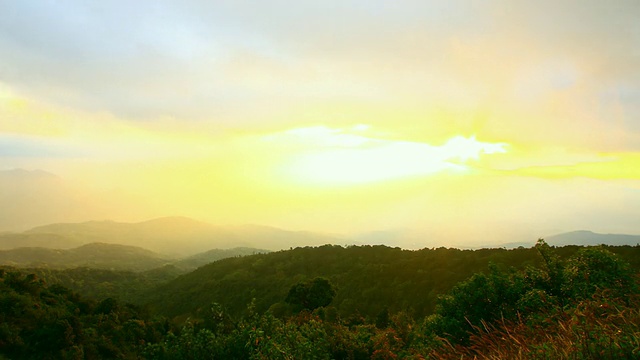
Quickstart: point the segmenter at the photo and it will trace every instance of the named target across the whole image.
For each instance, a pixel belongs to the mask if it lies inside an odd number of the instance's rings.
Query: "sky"
[[[291,229],[346,234],[386,231],[415,234],[444,244],[530,240],[565,231],[584,229],[600,232],[640,234],[640,77],[640,4],[637,0],[525,1],[516,0],[324,1],[107,1],[0,1],[0,165],[0,169],[42,170],[55,174],[82,196],[88,208],[109,204],[98,216],[121,221],[139,221],[158,216],[182,215],[217,224],[255,223]],[[67,219],[62,212],[57,220],[95,220],[98,213],[75,208]]]

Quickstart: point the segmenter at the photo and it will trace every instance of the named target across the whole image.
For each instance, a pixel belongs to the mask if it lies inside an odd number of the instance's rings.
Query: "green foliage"
[[[300,282],[292,286],[285,300],[288,303],[299,309],[313,310],[320,307],[324,307],[329,305],[333,299],[336,293],[334,287],[328,279],[320,277],[316,277],[312,281]]]
[[[489,274],[477,273],[467,280],[457,285],[446,295],[439,298],[439,303],[434,316],[430,317],[428,322],[431,330],[456,342],[465,343],[470,332],[484,321],[493,321],[503,318],[514,318],[517,314],[518,304],[526,291],[525,283],[522,275],[517,272],[506,273],[491,265]]]
[[[427,349],[423,346],[425,338],[414,327],[412,320],[408,317],[399,316],[395,318],[391,327],[380,331],[371,325],[363,325],[348,327],[343,324],[326,322],[306,311],[286,321],[276,318],[269,313],[251,316],[239,321],[230,333],[217,332],[206,329],[198,329],[188,322],[178,335],[170,334],[162,342],[148,345],[144,352],[145,357],[151,359],[296,359],[366,359],[409,358],[413,357],[418,358],[427,354]]]
[[[430,316],[426,322],[427,328],[450,343],[468,345],[470,336],[498,321],[530,320],[534,322],[546,316],[548,309],[557,309],[563,312],[576,306],[580,301],[591,298],[605,288],[612,298],[619,299],[638,292],[629,265],[604,248],[596,247],[580,249],[566,261],[562,261],[553,248],[550,247],[541,239],[536,246],[544,265],[542,269],[528,268],[523,271],[503,272],[495,266],[490,266],[489,274],[478,273],[457,285],[446,295],[439,298],[439,302],[434,315]]]
[[[0,280],[0,354],[15,359],[32,359],[123,358],[132,357],[138,352],[141,343],[159,341],[166,331],[166,324],[161,321],[153,321],[141,314],[137,308],[108,299],[98,303],[89,300],[85,300],[75,293],[61,286],[47,287],[45,282],[33,274],[26,275],[15,271],[3,271]]]
[[[144,294],[161,284],[174,279],[183,272],[170,264],[156,269],[140,272],[100,269],[81,267],[70,269],[58,270],[46,268],[25,269],[21,271],[35,274],[50,284],[59,284],[81,294],[85,297],[97,300],[101,300],[108,297],[112,297],[121,301],[140,304],[144,302]]]
[[[244,247],[238,247],[230,249],[214,249],[193,255],[175,262],[173,264],[176,268],[192,271],[199,267],[222,259],[234,257],[245,256],[263,253],[269,253],[269,250],[260,249]]]
[[[621,249],[609,247],[583,248],[576,247],[552,248],[541,240],[535,249],[465,251],[450,249],[437,249],[412,252],[382,247],[343,248],[331,246],[224,260],[200,269],[156,290],[155,294],[181,305],[175,315],[189,314],[190,318],[173,318],[179,326],[173,326],[165,318],[152,318],[147,312],[112,295],[98,300],[88,299],[59,284],[49,285],[38,275],[0,269],[0,358],[25,359],[369,359],[449,359],[472,358],[497,359],[611,359],[638,358],[640,349],[640,296],[633,268],[614,253]],[[440,275],[445,283],[466,274],[468,269],[481,269],[448,288],[432,278]],[[442,291],[433,315],[423,318],[426,303]],[[113,280],[110,273],[97,274],[85,269],[79,272],[89,279]],[[624,248],[626,256],[638,253],[632,248]],[[295,306],[306,311],[291,312]],[[178,287],[186,293],[176,293]]]
[[[263,312],[283,301],[292,287],[299,282],[318,277],[327,278],[336,288],[336,294],[332,302],[339,316],[346,319],[358,312],[366,319],[373,319],[386,306],[391,313],[409,309],[413,316],[420,317],[433,313],[438,295],[445,293],[458,283],[467,279],[475,273],[488,271],[489,261],[522,269],[528,265],[538,266],[543,262],[535,249],[499,249],[465,250],[440,248],[411,251],[383,246],[358,246],[346,247],[326,245],[314,248],[309,247],[258,255],[226,259],[207,265],[147,292],[144,297],[151,308],[161,314],[170,317],[192,317],[200,309],[206,308],[213,301],[223,305],[234,318],[240,316],[252,299],[256,298],[257,310]],[[559,256],[566,257],[578,250],[570,247]],[[287,315],[286,309],[279,305],[278,315]],[[633,254],[640,256],[640,247]]]
[[[83,266],[90,266],[94,268],[126,270],[135,271],[144,271],[159,267],[169,262],[168,259],[158,254],[139,247],[115,244],[97,243],[90,243],[71,249],[32,248],[23,247],[7,250],[0,250],[0,264],[10,265],[18,267],[45,267],[62,269]]]
[[[626,299],[615,298],[607,291],[599,291],[592,298],[579,301],[568,309],[550,308],[541,311],[535,321],[509,321],[485,324],[475,329],[475,334],[470,337],[470,343],[467,347],[450,343],[435,350],[431,354],[433,358],[442,359],[562,359],[570,360],[605,359],[609,360],[626,359],[636,359],[640,357],[640,299],[637,295]]]
[[[536,285],[542,286],[547,293],[552,296],[561,297],[562,295],[562,291],[564,280],[564,264],[560,259],[556,252],[542,239],[539,239],[535,247],[541,257],[544,261],[544,274],[538,279],[538,283]]]
[[[387,307],[385,307],[380,311],[376,317],[375,324],[378,329],[383,329],[388,327],[390,323],[390,318],[389,311]]]
[[[312,313],[304,312],[287,319],[279,319],[268,313],[260,316],[256,313],[236,323],[232,330],[214,333],[216,356],[224,358],[271,359],[330,359],[465,358],[592,359],[636,358],[640,347],[637,291],[628,266],[604,248],[575,249],[568,260],[557,254],[557,250],[540,241],[538,249],[542,267],[517,270],[490,264],[487,273],[478,273],[457,285],[446,295],[440,298],[435,314],[426,319],[423,325],[417,325],[407,311],[392,314],[384,307],[375,319],[375,326],[355,312],[343,319],[328,315],[332,307],[318,309]],[[313,281],[300,281],[289,288],[289,302],[301,304]],[[183,347],[194,342],[174,342],[172,346]],[[176,353],[189,350],[184,348]]]
[[[618,258],[612,253],[603,248],[586,248],[581,250],[567,262],[564,271],[565,282],[563,285],[563,289],[567,297],[574,299],[589,299],[598,289],[608,289],[613,292],[615,296],[621,297],[627,295],[635,290],[632,276],[632,272],[629,265]]]

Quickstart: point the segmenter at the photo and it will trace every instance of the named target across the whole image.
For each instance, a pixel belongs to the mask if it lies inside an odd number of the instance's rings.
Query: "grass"
[[[443,340],[443,346],[431,354],[433,358],[442,359],[565,359],[569,360],[598,359],[640,359],[640,298],[636,296],[625,299],[611,299],[606,292],[600,292],[590,299],[581,301],[569,309],[550,309],[527,319],[520,319],[515,322],[500,321],[492,324],[482,323],[482,327],[476,327],[469,346],[455,346]]]

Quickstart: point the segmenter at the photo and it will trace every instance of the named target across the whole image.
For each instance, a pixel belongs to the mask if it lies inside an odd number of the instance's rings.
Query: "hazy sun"
[[[474,137],[455,136],[442,145],[436,146],[425,143],[389,140],[370,137],[358,133],[364,132],[369,128],[363,125],[358,126],[348,130],[319,127],[296,129],[283,133],[289,141],[303,141],[307,149],[293,158],[288,167],[288,174],[296,181],[305,183],[334,185],[339,184],[357,184],[409,177],[429,175],[448,170],[463,171],[467,169],[466,163],[471,159],[478,159],[480,154],[506,153],[506,144],[481,142]]]

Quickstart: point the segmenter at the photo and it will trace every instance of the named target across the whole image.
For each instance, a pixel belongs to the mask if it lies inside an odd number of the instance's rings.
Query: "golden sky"
[[[640,234],[640,81],[640,1],[625,1],[294,1],[192,1],[28,1],[0,2],[0,169],[39,169],[56,174],[83,196],[88,207],[102,207],[102,211],[53,219],[74,221],[104,218],[133,222],[157,216],[180,215],[216,223],[256,223],[286,228],[348,234],[384,230],[415,232],[449,243],[530,240],[559,232],[583,229],[603,232]]]

